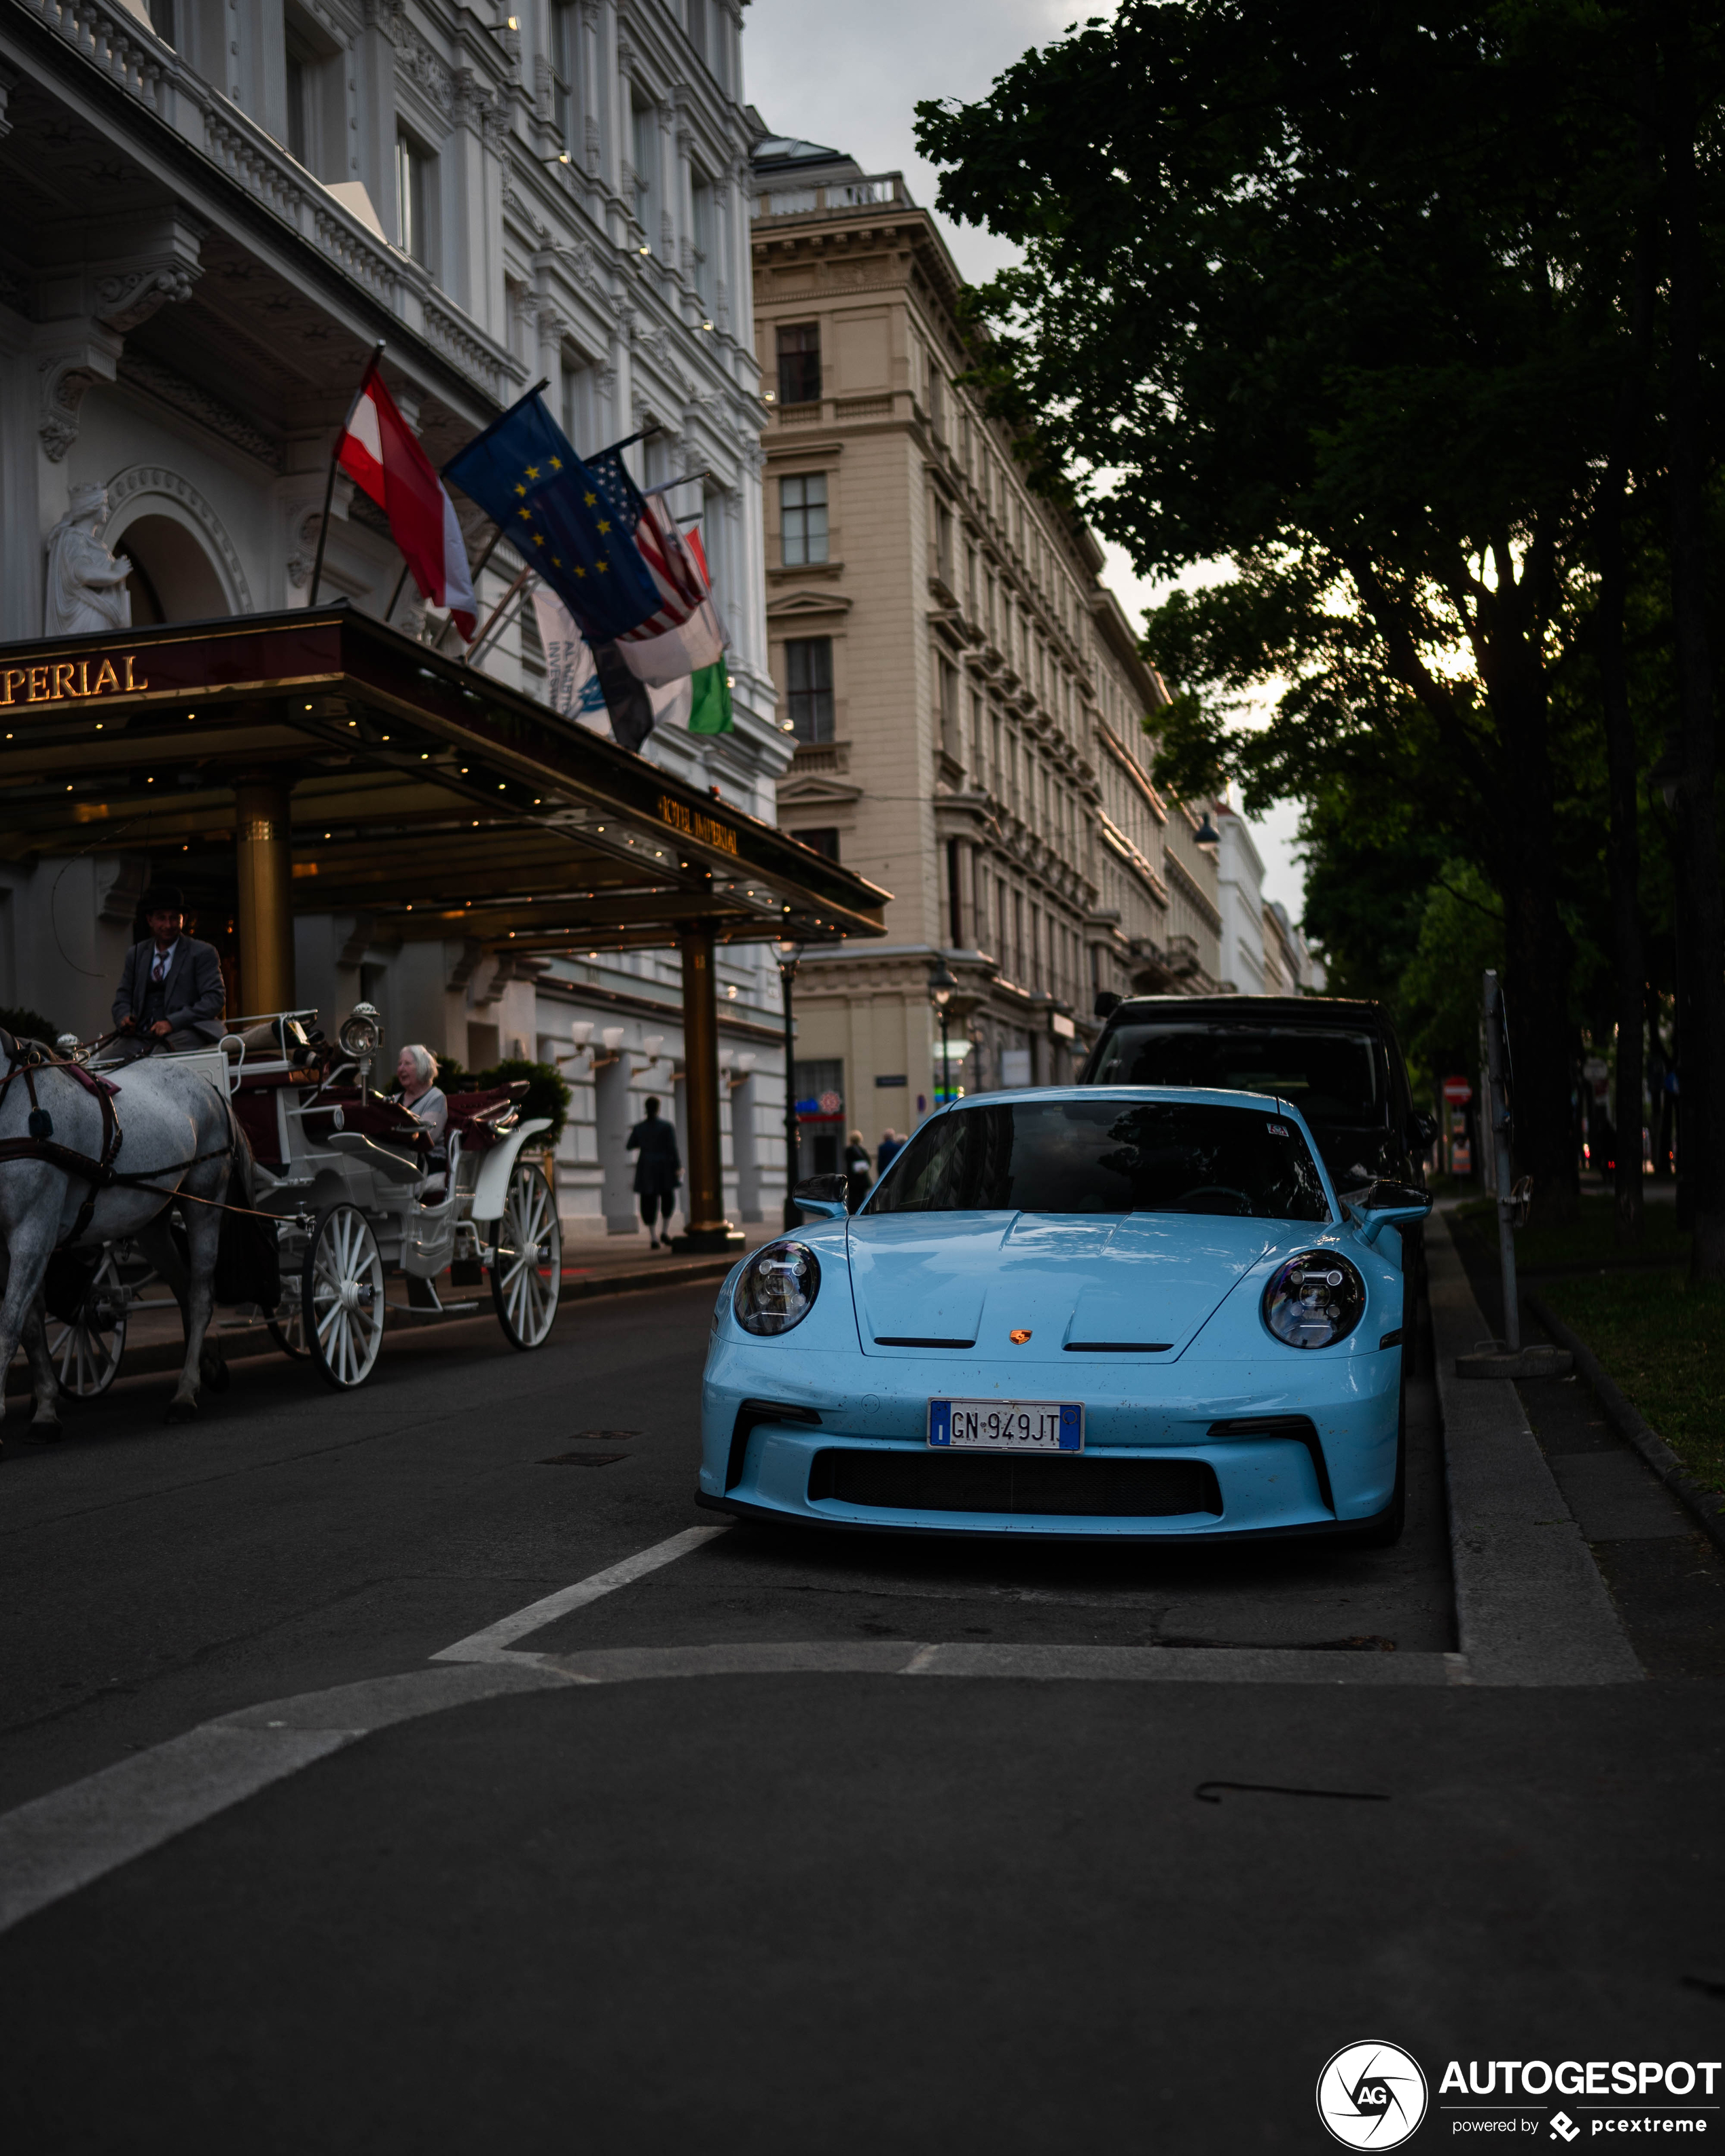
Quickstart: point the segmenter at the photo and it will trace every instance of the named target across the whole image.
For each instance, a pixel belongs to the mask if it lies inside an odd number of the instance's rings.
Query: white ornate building
[[[289,608],[309,599],[331,444],[371,348],[382,341],[386,380],[438,464],[541,377],[578,449],[649,431],[634,459],[645,483],[691,475],[672,501],[701,526],[731,636],[737,732],[713,742],[655,735],[647,753],[770,822],[791,746],[776,716],[763,608],[760,394],[751,313],[748,153],[755,127],[742,101],[741,0],[513,0],[520,13],[425,0],[9,0],[0,24],[0,640],[43,633],[44,542],[76,487],[107,488],[106,543],[128,560],[134,622],[187,620]],[[681,1040],[676,959],[657,953],[510,961],[455,943],[389,948],[362,914],[300,918],[299,993],[338,1014],[362,995],[380,1004],[393,1040],[420,1040],[475,1066],[514,1050],[569,1057],[577,1106],[559,1163],[561,1205],[572,1225],[624,1232],[633,1218],[621,1136],[649,1090],[674,1099]],[[87,856],[39,868],[16,851],[0,862],[0,1004],[28,1005],[85,1034],[103,1022],[143,880],[175,870],[145,828],[93,830]],[[729,1080],[727,1202],[742,1218],[772,1216],[782,1189],[778,982],[762,953],[721,952],[721,1055]],[[371,504],[337,481],[321,591],[381,617],[391,608],[401,562]],[[531,619],[515,618],[483,665],[531,690],[544,676]],[[480,583],[482,612],[501,598],[519,564],[500,546]],[[442,636],[408,585],[389,618],[412,635]],[[192,889],[201,932],[221,940],[217,900]],[[598,1056],[624,1061],[628,1086],[593,1083]],[[490,527],[465,509],[475,556]]]

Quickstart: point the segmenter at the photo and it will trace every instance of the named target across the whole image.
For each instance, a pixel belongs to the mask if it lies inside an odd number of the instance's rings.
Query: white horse
[[[3,1301],[0,1301],[0,1373],[8,1368],[22,1337],[33,1367],[35,1410],[30,1430],[41,1437],[58,1435],[59,1387],[47,1352],[39,1296],[49,1261],[56,1248],[85,1248],[130,1238],[171,1282],[182,1276],[182,1261],[169,1230],[168,1207],[182,1196],[187,1244],[185,1360],[167,1419],[187,1421],[198,1413],[203,1352],[213,1307],[213,1274],[230,1175],[237,1165],[250,1204],[252,1157],[227,1098],[201,1067],[163,1058],[142,1060],[111,1075],[110,1116],[83,1074],[57,1062],[26,1063],[32,1051],[0,1031],[0,1053],[10,1074],[0,1081],[0,1228],[8,1261]]]

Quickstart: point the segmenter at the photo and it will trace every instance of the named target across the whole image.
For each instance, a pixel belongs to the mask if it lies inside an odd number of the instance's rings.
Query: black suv
[[[1424,1156],[1437,1134],[1435,1119],[1413,1102],[1402,1052],[1388,1016],[1376,1002],[1316,998],[1150,996],[1119,999],[1105,993],[1097,998],[1096,1011],[1106,1022],[1081,1075],[1080,1083],[1216,1088],[1280,1095],[1299,1109],[1312,1130],[1337,1190],[1345,1193],[1377,1178],[1424,1185]]]

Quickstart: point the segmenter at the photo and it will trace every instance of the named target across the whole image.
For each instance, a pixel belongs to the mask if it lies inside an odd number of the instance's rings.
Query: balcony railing
[[[773,187],[756,195],[751,209],[753,218],[824,213],[910,202],[901,174],[891,173],[819,186]]]

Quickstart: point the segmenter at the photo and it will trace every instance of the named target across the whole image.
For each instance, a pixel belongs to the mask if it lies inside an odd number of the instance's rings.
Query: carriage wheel
[[[560,1225],[550,1185],[538,1167],[519,1163],[511,1173],[490,1268],[491,1292],[499,1323],[511,1345],[524,1351],[539,1347],[550,1334],[559,1301],[562,1273]]]
[[[294,1358],[303,1358],[307,1353],[305,1332],[302,1301],[299,1294],[290,1288],[285,1295],[283,1301],[276,1314],[267,1320],[267,1328],[273,1342],[280,1351]]]
[[[49,1350],[62,1389],[74,1396],[90,1399],[105,1393],[118,1373],[124,1350],[126,1329],[127,1292],[113,1250],[105,1252],[74,1320],[65,1325],[49,1319],[47,1332]]]
[[[351,1204],[337,1204],[321,1214],[308,1244],[301,1281],[301,1331],[305,1345],[321,1376],[331,1385],[343,1390],[358,1386],[370,1375],[380,1352],[384,1325],[383,1269],[375,1236],[362,1213]]]

